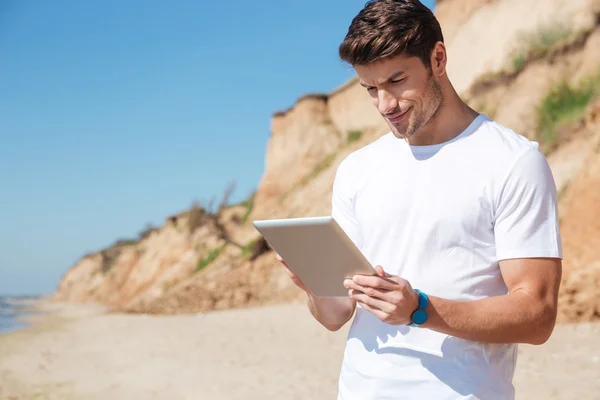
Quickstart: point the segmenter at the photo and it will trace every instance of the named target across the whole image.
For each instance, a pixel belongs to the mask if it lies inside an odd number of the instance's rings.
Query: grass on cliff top
[[[196,201],[194,201],[191,207],[187,212],[188,217],[187,224],[188,232],[192,233],[201,226],[206,223],[206,212],[205,208],[200,206],[200,204]]]
[[[140,241],[147,238],[153,233],[159,230],[161,228],[156,227],[150,223],[148,223],[144,229],[138,234],[138,237]]]
[[[538,127],[539,137],[544,151],[551,151],[559,138],[559,127],[571,124],[581,119],[587,106],[594,97],[600,94],[600,70],[599,72],[585,79],[575,86],[563,82],[557,85],[551,90],[538,107]]]

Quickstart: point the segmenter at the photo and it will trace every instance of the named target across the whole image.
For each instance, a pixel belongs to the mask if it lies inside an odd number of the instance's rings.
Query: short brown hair
[[[402,54],[419,57],[427,68],[431,68],[430,57],[434,47],[438,41],[444,42],[440,25],[432,11],[417,0],[372,0],[367,2],[365,6],[352,21],[345,38],[339,47],[339,54],[342,60],[352,65],[365,65],[381,59],[389,58]]]

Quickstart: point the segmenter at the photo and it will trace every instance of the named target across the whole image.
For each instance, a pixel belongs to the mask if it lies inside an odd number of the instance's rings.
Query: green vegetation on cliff
[[[565,82],[561,82],[552,89],[543,100],[538,108],[538,127],[539,137],[545,151],[551,151],[556,145],[560,135],[560,128],[575,123],[581,119],[587,106],[590,102],[600,91],[600,72],[583,80],[578,85],[572,85]]]

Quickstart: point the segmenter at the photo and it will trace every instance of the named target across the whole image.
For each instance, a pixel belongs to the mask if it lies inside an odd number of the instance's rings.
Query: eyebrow
[[[385,83],[388,83],[399,77],[405,73],[404,71],[400,71],[393,73],[386,81]],[[368,88],[372,86],[368,85],[361,81],[360,84],[362,86],[366,88]]]

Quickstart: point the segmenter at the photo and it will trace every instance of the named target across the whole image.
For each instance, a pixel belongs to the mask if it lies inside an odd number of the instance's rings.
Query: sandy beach
[[[112,314],[99,307],[58,304],[44,304],[43,308],[48,314],[34,318],[32,326],[24,330],[0,336],[0,400],[141,399],[335,399],[337,380],[347,328],[335,333],[328,332],[316,323],[302,304],[291,304],[269,307],[180,316],[156,316]],[[600,399],[600,324],[559,325],[550,341],[542,346],[521,346],[515,381],[518,399]]]

